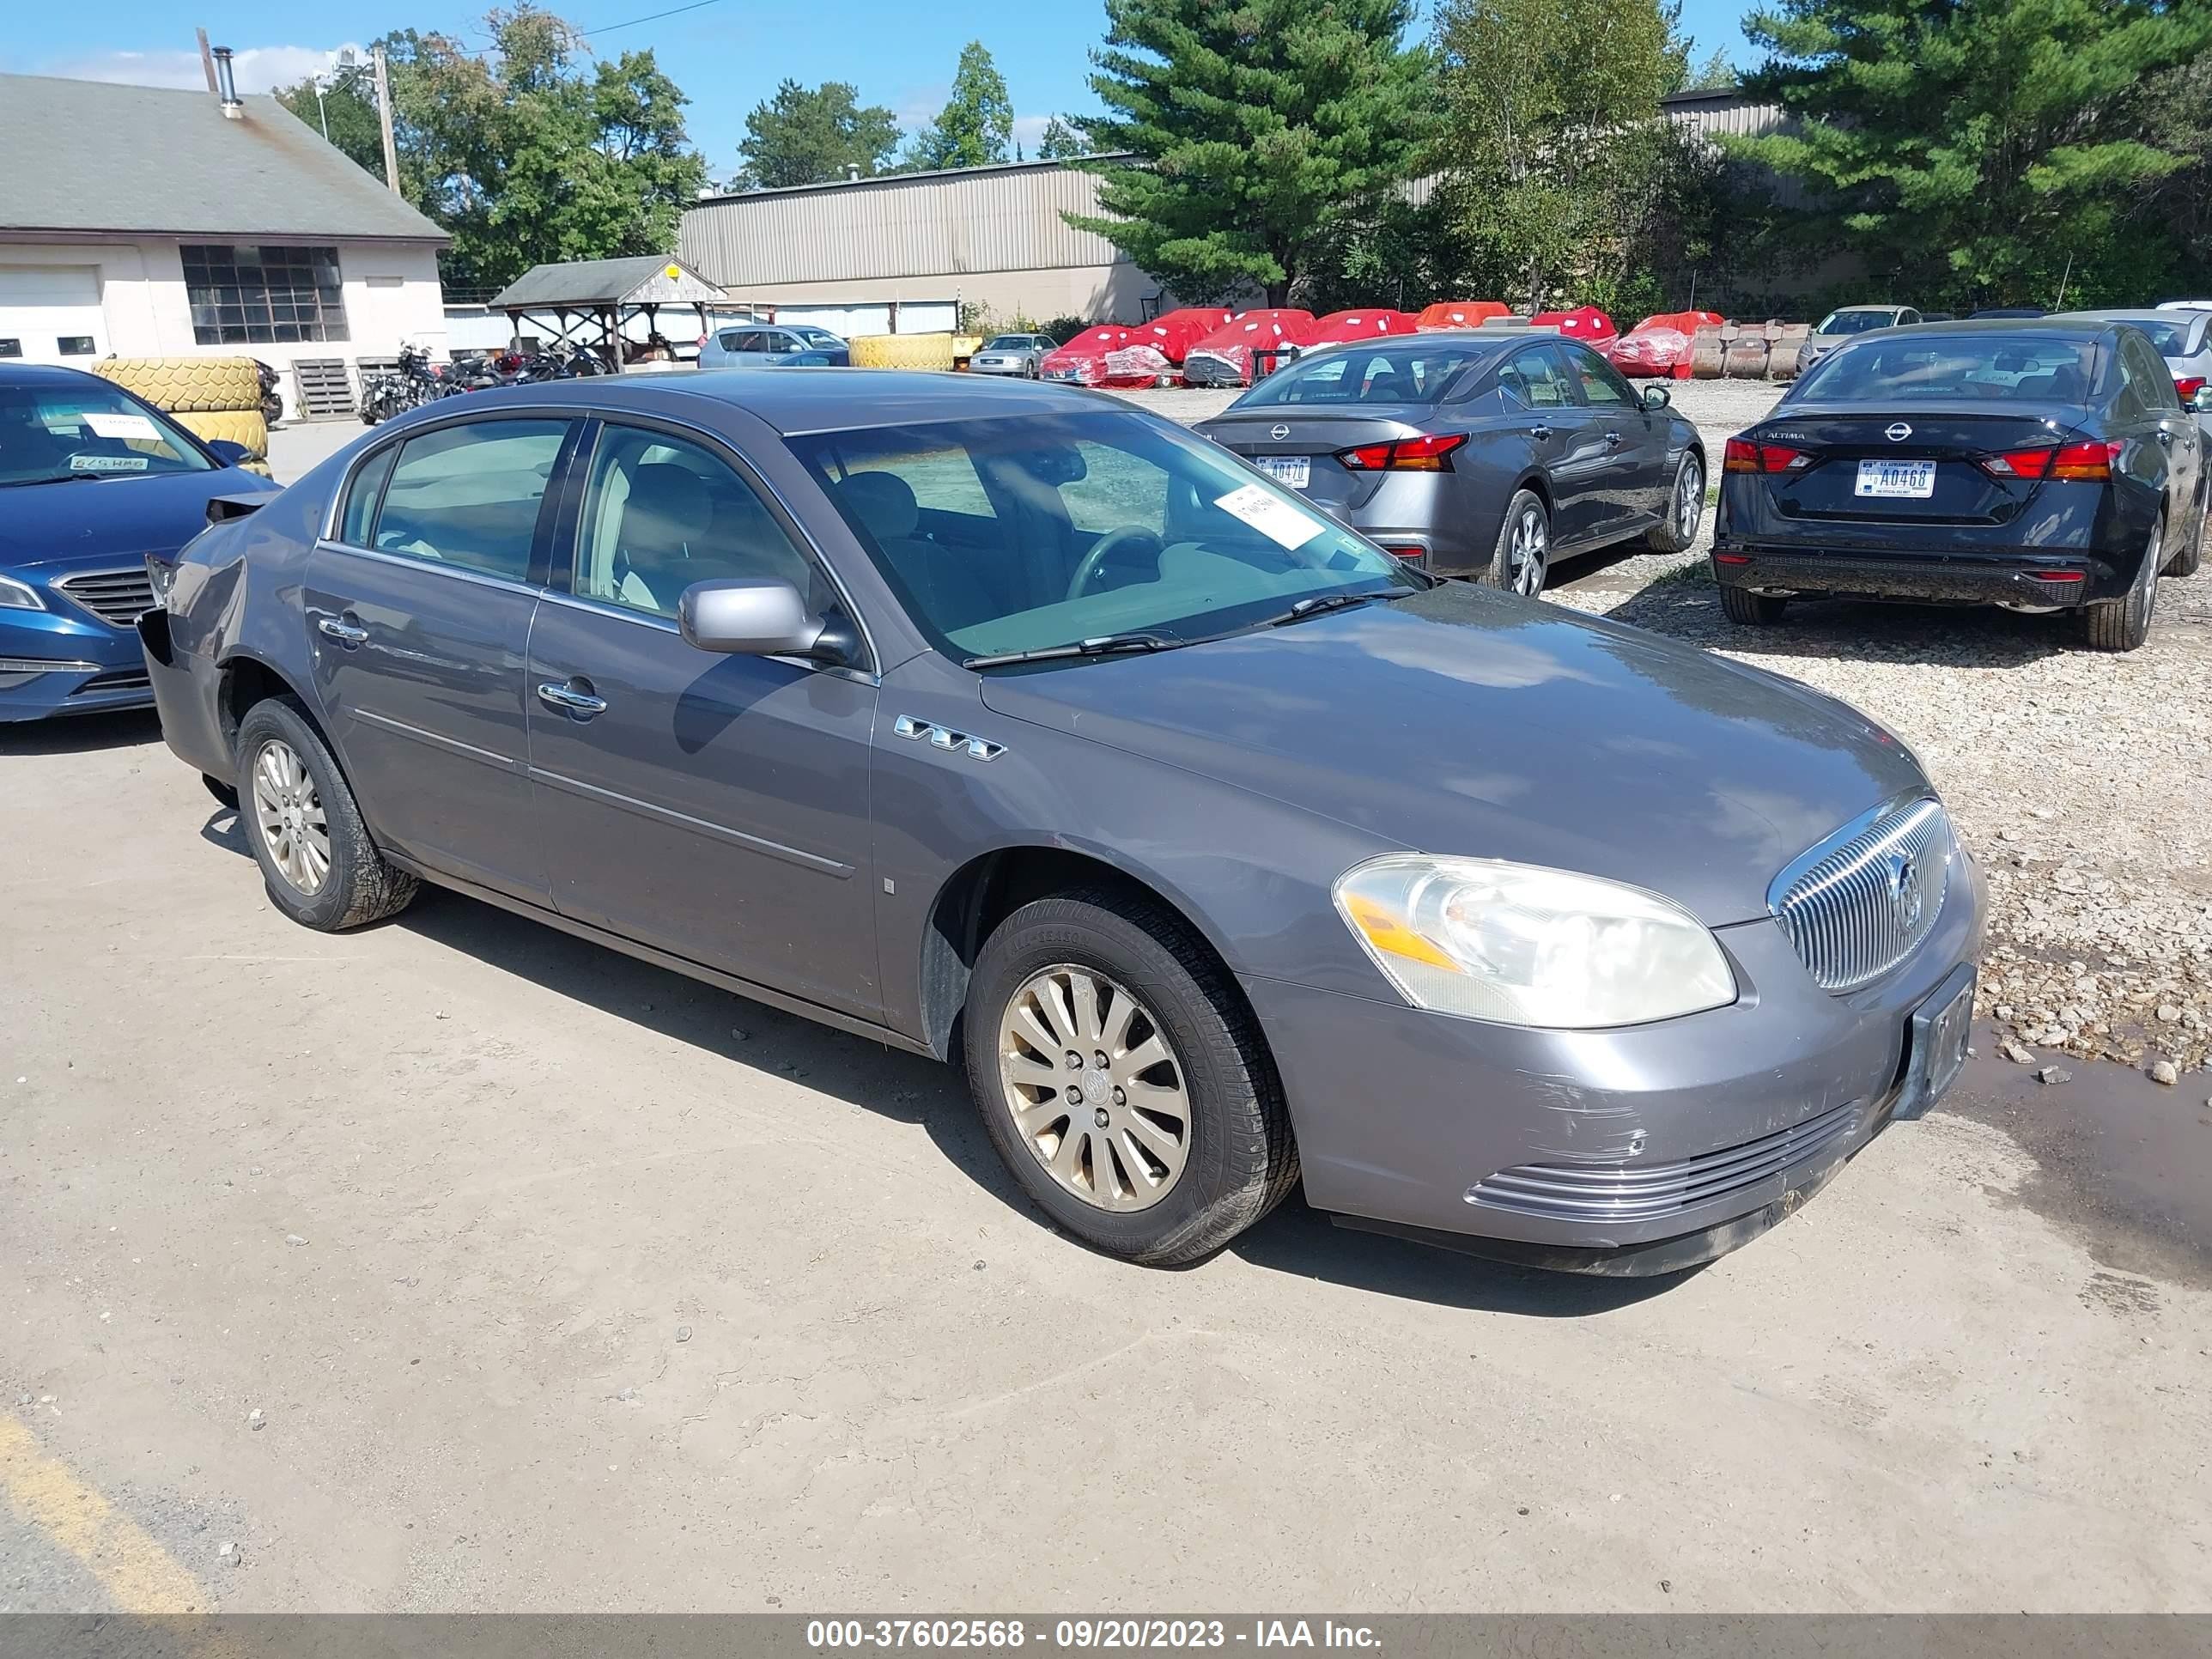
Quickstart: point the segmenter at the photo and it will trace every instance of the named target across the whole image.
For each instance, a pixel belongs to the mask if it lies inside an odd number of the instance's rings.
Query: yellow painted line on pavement
[[[10,1414],[0,1412],[0,1490],[24,1520],[83,1565],[113,1599],[118,1612],[140,1614],[167,1614],[207,1611],[210,1600],[197,1580],[149,1534],[58,1459],[46,1454],[28,1428]]]

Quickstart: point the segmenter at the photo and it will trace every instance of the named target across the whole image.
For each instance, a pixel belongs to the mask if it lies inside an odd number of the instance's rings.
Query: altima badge
[[[1906,422],[1899,422],[1892,424],[1886,428],[1885,434],[1892,442],[1902,442],[1911,435],[1913,428]]]
[[[1290,430],[1287,425],[1279,423],[1271,428],[1269,434],[1272,439],[1279,441],[1288,437]]]

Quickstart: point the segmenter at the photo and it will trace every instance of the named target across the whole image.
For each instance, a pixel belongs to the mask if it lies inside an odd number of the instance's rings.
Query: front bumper
[[[1714,544],[1711,568],[1718,583],[1775,594],[1899,600],[1918,603],[2066,609],[2125,593],[2129,578],[2107,560],[2081,552],[2005,551],[1966,556],[1817,548],[1784,549],[1732,541]]]
[[[1030,367],[1025,362],[1016,361],[989,362],[978,359],[970,359],[969,368],[971,373],[1026,378],[1031,374]]]
[[[154,699],[141,659],[138,636],[131,629],[112,628],[71,607],[66,610],[0,609],[0,722],[23,721],[58,715],[150,706]]]
[[[1288,1095],[1310,1201],[1352,1225],[1412,1235],[1483,1254],[1575,1271],[1639,1274],[1675,1270],[1731,1250],[1788,1215],[1895,1117],[1918,1115],[1933,1100],[1914,1097],[1911,1031],[1915,1015],[1956,994],[1978,949],[1982,899],[1978,872],[1963,854],[1936,926],[1912,957],[1881,981],[1840,997],[1820,990],[1771,918],[1717,930],[1742,989],[1736,1004],[1703,1014],[1607,1032],[1538,1031],[1450,1018],[1396,1004],[1248,976],[1243,982],[1271,1043]],[[1541,1176],[1564,1170],[1562,1186],[1620,1197],[1593,1204],[1547,1204]]]

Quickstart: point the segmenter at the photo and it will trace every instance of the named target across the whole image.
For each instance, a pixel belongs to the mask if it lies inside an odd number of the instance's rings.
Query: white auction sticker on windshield
[[[87,410],[78,416],[98,436],[104,439],[159,441],[162,439],[161,432],[149,417],[137,413]]]
[[[94,473],[146,471],[149,466],[149,457],[136,454],[118,456],[77,454],[70,459],[70,470],[76,472]]]
[[[1301,547],[1328,526],[1259,484],[1252,483],[1216,499],[1214,505],[1232,514],[1286,549]]]

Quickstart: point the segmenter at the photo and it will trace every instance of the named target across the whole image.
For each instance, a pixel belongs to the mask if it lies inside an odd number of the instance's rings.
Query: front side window
[[[722,580],[781,580],[818,600],[812,562],[790,538],[757,492],[726,461],[694,443],[650,430],[609,425],[602,428],[590,470],[571,585],[575,594],[662,617],[674,617],[683,592],[696,582]]]
[[[787,442],[817,478],[918,624],[945,653],[958,659],[1057,647],[1111,635],[1142,634],[1172,646],[1277,618],[1298,600],[1327,595],[1407,592],[1426,584],[1397,561],[1211,444],[1140,414],[1106,412],[968,421],[799,435]]]
[[[569,426],[564,420],[484,420],[428,432],[405,441],[383,492],[371,544],[380,550],[519,582],[530,581],[540,507]]]
[[[349,340],[337,248],[252,245],[184,245],[180,249],[196,343],[204,345]]]
[[[163,416],[101,382],[88,380],[85,385],[61,387],[30,386],[0,387],[0,485],[33,484],[74,477],[112,480],[211,470],[212,465],[198,447]]]
[[[1499,384],[1510,397],[1529,409],[1552,409],[1572,406],[1575,400],[1571,383],[1557,351],[1547,345],[1516,352],[1499,371]]]
[[[1594,408],[1625,407],[1634,401],[1634,395],[1624,377],[1586,346],[1569,343],[1563,347],[1576,375],[1584,402]]]

